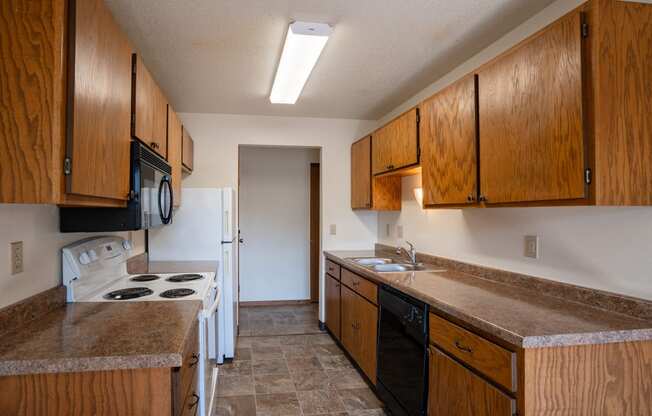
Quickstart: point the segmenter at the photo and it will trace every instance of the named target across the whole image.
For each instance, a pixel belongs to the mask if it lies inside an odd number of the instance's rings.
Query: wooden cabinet
[[[132,135],[148,146],[162,157],[167,159],[167,100],[156,82],[145,65],[139,54],[133,54],[133,73],[134,81],[133,96]]]
[[[194,168],[194,141],[185,127],[183,127],[182,138],[182,166],[186,172],[191,173]]]
[[[398,176],[374,177],[371,173],[372,136],[366,136],[365,137],[353,143],[351,147],[351,205],[352,209],[357,209],[380,210],[386,211],[393,210],[400,210],[401,206],[401,178]]]
[[[583,123],[582,64],[582,24],[580,11],[576,11],[551,25],[541,32],[478,71],[480,170],[481,194],[486,203],[516,203],[520,202],[583,199],[586,195],[585,171],[586,167],[585,142]]]
[[[191,334],[185,346],[182,354],[183,358],[183,363],[182,367],[172,369],[172,374],[173,416],[179,416],[194,415],[197,411],[198,404],[197,369],[199,362],[199,351],[198,328],[196,323],[191,330]]]
[[[179,207],[181,203],[182,173],[182,126],[177,114],[169,104],[168,107],[167,133],[168,153],[168,162],[171,167],[172,171],[173,203],[175,207]]]
[[[516,401],[499,390],[434,347],[430,347],[429,357],[429,383],[428,416],[513,416],[516,412]]]
[[[477,200],[477,165],[476,90],[475,76],[471,75],[458,81],[420,104],[420,112],[421,120],[419,125],[421,154],[423,205],[427,207],[474,204]]]
[[[326,319],[326,325],[332,334],[336,339],[341,340],[340,302],[340,292],[341,284],[337,279],[326,273],[325,282],[325,297]]]
[[[376,349],[378,314],[378,308],[367,300],[346,286],[341,285],[341,341],[343,345],[372,383],[375,384],[376,380],[376,371],[377,367],[376,358],[377,354]]]
[[[416,165],[419,163],[418,128],[418,109],[414,108],[401,115],[376,131],[372,135],[372,173],[375,175]]]
[[[40,203],[95,206],[125,206],[129,190],[129,124],[131,100],[131,45],[101,0],[93,0],[71,3],[75,20],[68,23],[67,2],[56,0],[33,2],[10,0],[0,8],[0,38],[6,40],[0,44],[3,58],[0,62],[0,73],[5,81],[0,100],[3,109],[0,119],[0,203]],[[69,28],[69,44],[65,43],[65,28]]]

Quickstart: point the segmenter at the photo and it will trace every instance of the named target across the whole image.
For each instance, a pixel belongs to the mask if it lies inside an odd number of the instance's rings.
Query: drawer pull
[[[353,287],[356,287],[360,285],[360,281],[352,280],[352,282],[351,283]]]
[[[193,395],[194,402],[193,402],[188,405],[188,408],[191,409],[197,405],[199,401],[199,396],[197,394],[193,393],[192,397]]]
[[[454,343],[457,348],[462,351],[471,354],[473,354],[473,350],[471,348],[464,345],[458,340],[454,340],[456,341]]]
[[[359,330],[361,326],[360,325],[358,322],[354,322],[356,323],[352,323],[351,325],[354,330]]]
[[[192,361],[190,361],[189,366],[190,367],[192,367],[196,365],[199,361],[199,356],[197,354],[193,353],[192,356]]]

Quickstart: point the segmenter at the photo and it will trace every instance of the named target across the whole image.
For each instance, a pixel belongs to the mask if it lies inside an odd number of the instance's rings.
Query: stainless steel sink
[[[373,270],[380,273],[401,272],[405,272],[421,270],[425,269],[423,265],[416,264],[402,263],[393,263],[391,264],[378,264],[373,266],[372,269]]]
[[[351,258],[352,261],[362,266],[369,266],[384,265],[389,264],[394,262],[394,260],[389,258],[364,257],[366,258]]]

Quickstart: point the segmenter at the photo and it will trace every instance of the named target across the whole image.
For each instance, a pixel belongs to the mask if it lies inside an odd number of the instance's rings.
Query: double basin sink
[[[424,271],[426,270],[431,271],[421,263],[415,263],[417,264],[402,262],[391,258],[371,257],[355,257],[347,259],[359,265],[379,273],[398,273],[403,272]]]

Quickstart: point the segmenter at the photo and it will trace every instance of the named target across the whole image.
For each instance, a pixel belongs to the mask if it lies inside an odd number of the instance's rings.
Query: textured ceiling
[[[365,119],[377,119],[548,5],[550,0],[106,0],[115,17],[128,34],[177,111]],[[296,105],[271,105],[268,98],[288,24],[292,20],[324,22],[334,25],[334,31]]]

